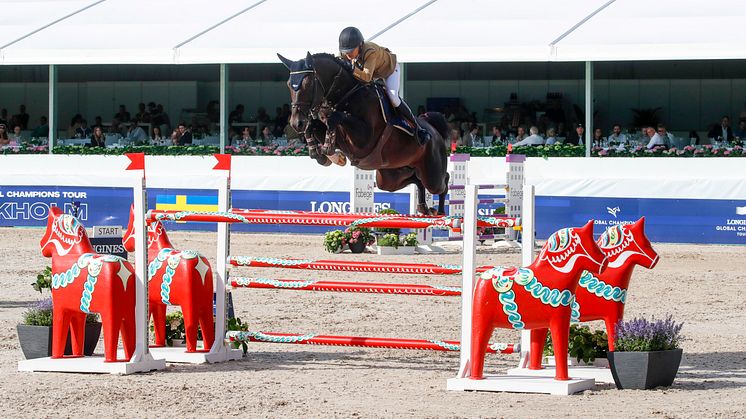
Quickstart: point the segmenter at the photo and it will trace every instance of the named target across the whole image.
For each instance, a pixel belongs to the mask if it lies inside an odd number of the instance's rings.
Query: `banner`
[[[538,239],[544,239],[559,228],[582,225],[590,219],[596,220],[596,234],[600,234],[606,226],[633,222],[645,215],[647,236],[654,242],[689,243],[746,244],[746,200],[682,199],[536,196],[536,233]],[[71,214],[77,204],[81,222],[88,227],[114,225],[126,228],[129,208],[132,203],[132,190],[128,188],[35,186],[0,186],[0,227],[45,227],[50,206],[57,206]],[[232,205],[237,208],[334,212],[346,212],[350,209],[349,192],[254,190],[232,190]],[[181,210],[210,211],[217,209],[217,191],[207,189],[176,189],[148,188],[148,208]],[[252,225],[233,224],[232,230],[250,232],[322,233],[331,228],[320,226]],[[409,193],[375,193],[375,209],[393,208],[402,213],[409,212]],[[212,223],[168,223],[167,229],[215,231],[217,226]],[[480,208],[480,215],[486,215],[500,205]]]

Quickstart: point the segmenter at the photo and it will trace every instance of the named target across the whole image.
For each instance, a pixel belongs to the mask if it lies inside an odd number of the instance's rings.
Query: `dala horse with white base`
[[[571,322],[585,322],[603,319],[607,331],[609,351],[614,351],[615,326],[623,317],[627,291],[634,267],[638,265],[652,270],[660,258],[644,233],[644,217],[633,224],[610,226],[596,242],[609,260],[606,270],[598,276],[586,271],[581,275],[575,297]],[[537,329],[531,331],[531,351],[538,347],[538,353],[542,353],[548,329]],[[541,365],[533,355],[530,359],[529,369],[540,369]]]
[[[490,338],[495,328],[530,329],[550,329],[557,359],[567,359],[571,308],[578,282],[583,271],[588,270],[600,274],[606,268],[607,258],[593,239],[593,220],[581,228],[567,228],[557,231],[549,238],[534,262],[526,268],[496,267],[481,274],[475,287],[473,300],[470,379],[482,379],[483,373],[485,352]],[[567,364],[558,363],[555,375],[555,380],[569,380]],[[541,352],[531,347],[531,357],[538,356],[540,363]]]
[[[197,338],[198,324],[202,332],[205,352],[210,350],[215,338],[215,332],[213,320],[213,276],[211,267],[207,259],[197,251],[187,250],[175,250],[166,233],[165,229],[160,221],[148,222],[148,284],[149,316],[153,317],[156,347],[165,346],[166,305],[181,305],[185,329],[185,340],[187,352],[197,352]],[[123,244],[128,251],[133,251],[135,246],[134,227],[134,216],[131,208],[128,227],[124,235]]]
[[[117,362],[117,343],[121,332],[126,361],[131,358],[135,349],[135,298],[134,269],[130,263],[117,256],[96,254],[89,240],[84,227],[75,217],[64,213],[57,207],[50,207],[46,231],[40,242],[42,254],[52,259],[53,338],[52,343],[52,358],[63,358],[68,329],[70,330],[73,357],[83,356],[83,351],[86,313],[100,313],[104,338],[105,362]]]

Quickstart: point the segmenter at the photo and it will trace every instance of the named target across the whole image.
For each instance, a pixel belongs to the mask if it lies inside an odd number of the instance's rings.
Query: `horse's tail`
[[[441,136],[445,139],[448,138],[448,134],[449,130],[447,122],[445,118],[442,113],[436,112],[427,112],[422,115],[425,120],[436,129]]]

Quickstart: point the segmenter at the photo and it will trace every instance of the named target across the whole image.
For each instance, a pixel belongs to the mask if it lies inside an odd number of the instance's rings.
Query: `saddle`
[[[377,82],[372,84],[377,95],[383,117],[387,124],[403,131],[409,135],[414,136],[416,128],[412,123],[412,122],[402,117],[393,106],[383,85]]]

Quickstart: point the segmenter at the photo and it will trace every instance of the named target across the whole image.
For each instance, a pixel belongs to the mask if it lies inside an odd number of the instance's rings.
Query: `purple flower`
[[[52,299],[53,298],[50,297],[39,300],[35,303],[31,307],[32,310],[43,311],[51,311],[52,309]]]
[[[653,318],[649,321],[643,318],[637,318],[627,321],[621,321],[617,324],[615,340],[616,345],[615,351],[658,351],[674,349],[678,348],[683,323],[677,323],[673,320],[671,315],[670,315],[662,320],[657,320]]]

